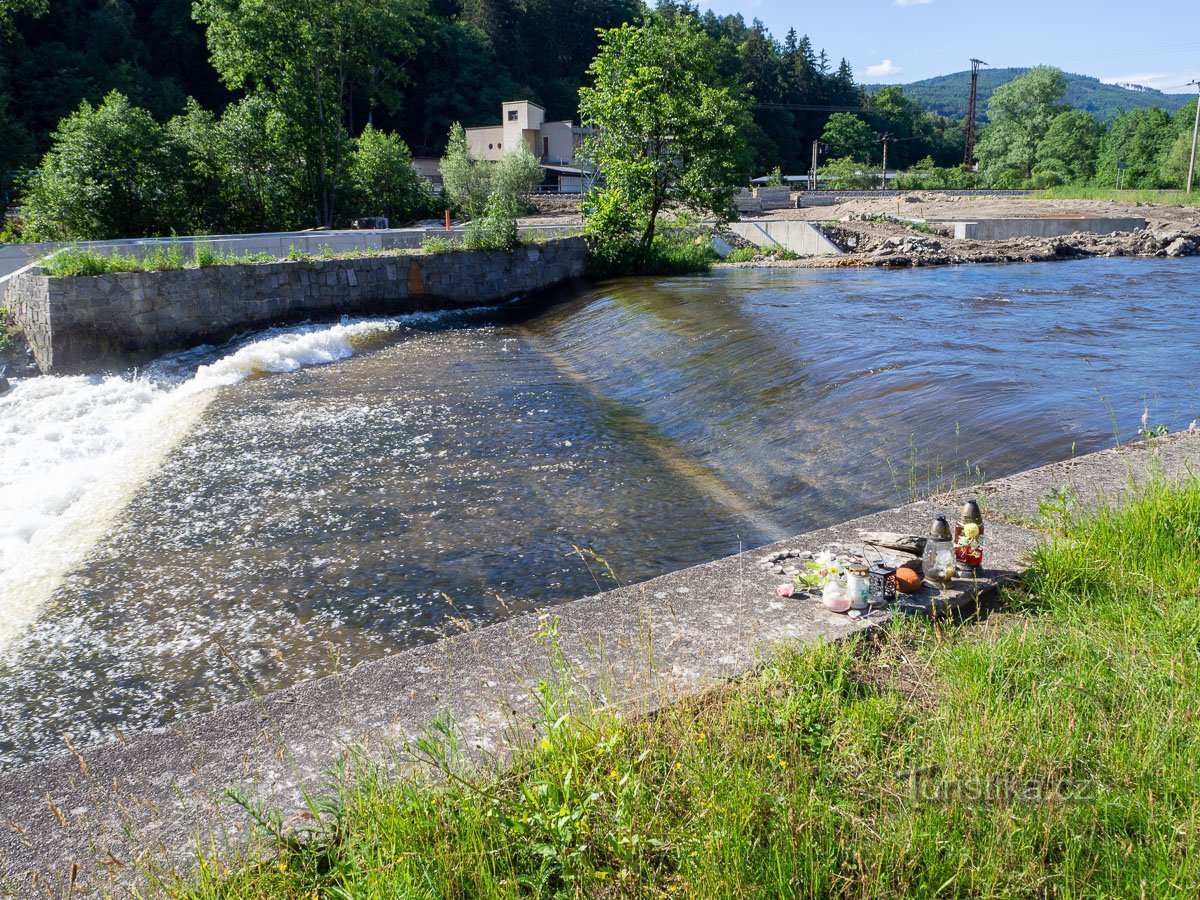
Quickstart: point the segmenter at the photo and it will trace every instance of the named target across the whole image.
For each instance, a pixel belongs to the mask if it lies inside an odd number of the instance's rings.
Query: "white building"
[[[567,192],[578,192],[582,189],[583,171],[575,165],[575,155],[583,131],[570,121],[545,122],[545,109],[530,101],[509,101],[502,104],[501,125],[465,129],[469,153],[475,159],[497,161],[505,153],[524,147],[539,160],[546,174],[543,184],[545,189]]]

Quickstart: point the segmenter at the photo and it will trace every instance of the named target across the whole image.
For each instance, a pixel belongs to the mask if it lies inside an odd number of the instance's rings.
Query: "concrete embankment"
[[[122,367],[167,351],[225,339],[239,331],[318,317],[386,314],[490,305],[557,285],[585,274],[588,252],[582,238],[560,238],[510,251],[394,254],[230,265],[80,277],[51,277],[35,266],[5,281],[0,306],[8,306],[27,339],[42,373],[89,372]]]
[[[959,240],[1007,240],[1017,238],[1052,238],[1078,234],[1106,234],[1129,233],[1146,227],[1148,221],[1143,217],[1044,217],[997,218],[943,223],[953,228],[954,237]]]
[[[752,244],[767,249],[784,249],[802,256],[839,256],[842,251],[815,226],[804,221],[772,219],[759,219],[731,222],[728,227],[733,233]]]
[[[319,790],[325,770],[349,752],[378,753],[421,734],[435,716],[448,717],[460,725],[463,745],[477,762],[503,763],[513,742],[531,737],[538,714],[533,687],[550,672],[550,652],[537,636],[546,632],[546,619],[522,616],[251,701],[182,721],[174,726],[0,774],[0,888],[30,897],[36,881],[64,892],[74,865],[76,893],[126,887],[145,877],[139,869],[155,858],[187,869],[192,841],[211,850],[235,848],[245,841],[250,824],[242,810],[219,803],[224,789],[233,784],[294,820],[305,812],[302,790]],[[946,497],[892,509],[746,553],[557,607],[559,644],[581,688],[631,713],[644,712],[755,668],[777,642],[807,643],[840,637],[887,619],[853,622],[806,598],[780,600],[772,588],[781,579],[762,567],[763,557],[789,548],[809,551],[856,544],[860,530],[921,533],[935,514],[952,511],[959,498]],[[1075,509],[1120,497],[1135,483],[1158,473],[1171,477],[1200,474],[1200,435],[1184,434],[1143,445],[1091,455],[985,484],[975,491],[987,501],[988,569],[980,582],[958,583],[945,599],[965,601],[1020,572],[1041,534],[1035,529],[1042,499],[1070,490]]]

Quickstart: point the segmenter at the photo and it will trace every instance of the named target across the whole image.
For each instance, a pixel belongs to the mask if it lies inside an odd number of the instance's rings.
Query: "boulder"
[[[1195,255],[1197,252],[1197,246],[1195,242],[1189,238],[1183,237],[1179,237],[1166,247],[1166,255],[1169,257],[1183,257]]]

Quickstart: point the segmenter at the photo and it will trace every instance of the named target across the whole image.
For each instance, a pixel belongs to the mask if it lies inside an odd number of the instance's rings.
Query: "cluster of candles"
[[[939,514],[932,523],[922,555],[924,580],[935,587],[944,588],[949,586],[956,575],[968,577],[977,573],[983,563],[983,522],[980,508],[975,500],[970,500],[962,506],[959,520],[952,529],[946,517]],[[845,568],[845,584],[837,577],[829,578],[822,587],[822,603],[834,611],[849,611],[854,618],[864,614],[871,608],[886,606],[895,600],[897,593],[897,569],[880,562],[874,564],[852,563]],[[919,581],[910,590],[919,587]]]
[[[938,516],[932,523],[922,557],[924,577],[930,583],[939,587],[948,587],[956,574],[967,576],[977,573],[983,563],[983,536],[984,528],[980,508],[974,499],[963,504],[960,514],[960,519],[952,531],[945,516]]]

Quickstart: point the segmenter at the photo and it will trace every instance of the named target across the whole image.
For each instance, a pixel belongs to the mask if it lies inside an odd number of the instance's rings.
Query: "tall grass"
[[[442,773],[438,784],[363,764],[330,795],[331,819],[304,840],[276,834],[229,870],[211,860],[171,894],[190,897],[808,896],[813,897],[1194,897],[1200,895],[1200,690],[1200,483],[1152,487],[1136,503],[1086,519],[1060,522],[1061,533],[1036,554],[1025,588],[1009,598],[1017,610],[974,626],[948,630],[936,623],[899,620],[887,632],[781,654],[758,675],[634,722],[588,707],[564,673],[543,683],[541,735],[503,775],[475,775],[461,762],[452,728],[441,724],[404,755]]]
[[[1200,206],[1200,192],[1188,193],[1184,191],[1156,190],[1118,190],[1111,188],[1063,186],[1046,189],[1038,194],[1041,199],[1110,201],[1129,203],[1149,203],[1167,205]]]
[[[66,248],[46,258],[42,264],[49,276],[66,277],[92,276],[112,273],[131,272],[143,272],[180,269],[184,266],[182,251],[177,242],[164,245],[156,245],[141,257],[134,254],[125,254],[116,249],[106,255],[87,249],[75,247]]]

